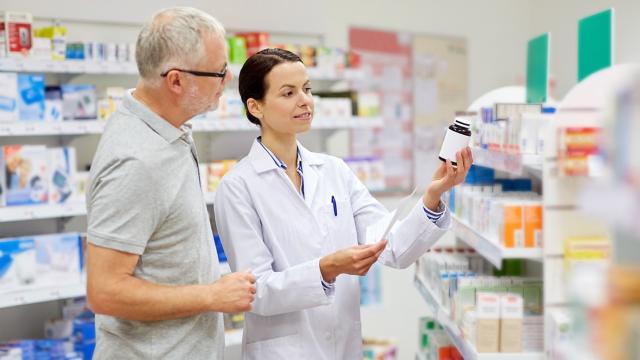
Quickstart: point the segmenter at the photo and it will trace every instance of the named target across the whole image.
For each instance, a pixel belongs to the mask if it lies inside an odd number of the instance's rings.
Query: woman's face
[[[304,65],[300,62],[285,62],[275,66],[268,74],[266,78],[267,90],[263,100],[258,102],[259,115],[263,130],[272,131],[283,134],[296,134],[307,131],[310,127],[312,120],[314,108],[314,103],[312,98],[310,82]]]

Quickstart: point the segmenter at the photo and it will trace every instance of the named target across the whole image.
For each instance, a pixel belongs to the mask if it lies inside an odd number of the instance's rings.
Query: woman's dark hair
[[[259,101],[263,99],[267,90],[266,77],[276,65],[286,62],[302,62],[301,58],[297,55],[287,50],[276,48],[269,48],[260,51],[253,55],[246,61],[241,70],[239,76],[239,92],[246,111],[246,116],[250,122],[260,126],[260,121],[249,112],[247,105],[248,99],[252,98]]]

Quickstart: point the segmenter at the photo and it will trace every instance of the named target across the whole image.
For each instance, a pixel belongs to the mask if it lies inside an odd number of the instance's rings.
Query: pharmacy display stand
[[[453,320],[449,310],[442,305],[420,273],[421,260],[419,260],[416,269],[415,286],[424,299],[432,313],[433,317],[443,328],[453,344],[465,360],[481,359],[492,360],[525,360],[544,359],[544,354],[540,352],[532,353],[481,353],[477,351],[472,343],[465,339],[460,328]],[[525,259],[540,262],[543,258],[543,249],[515,248],[506,248],[500,245],[498,241],[488,238],[471,227],[463,220],[452,214],[452,230],[458,240],[474,250],[497,268],[501,268],[503,259]],[[526,156],[496,152],[478,148],[473,148],[474,161],[476,165],[487,167],[514,175],[522,175],[530,172],[539,177],[542,173],[542,160],[540,156]],[[496,89],[485,94],[472,103],[467,111],[478,111],[483,107],[492,106],[496,103],[524,103],[526,98],[525,88],[517,86]],[[423,355],[419,353],[416,358],[420,359]]]
[[[604,173],[597,163],[588,173],[580,176],[561,176],[557,147],[550,146],[545,149],[543,169],[544,199],[544,296],[546,323],[548,329],[554,328],[558,320],[570,313],[570,307],[580,303],[584,304],[607,295],[606,289],[598,294],[589,293],[603,288],[596,286],[607,277],[604,270],[590,274],[589,282],[582,284],[570,281],[572,275],[567,272],[566,262],[571,260],[566,254],[565,242],[567,238],[611,238],[610,220],[621,214],[615,210],[617,205],[604,198],[601,190],[593,188],[592,183],[599,183]],[[576,85],[559,105],[553,120],[553,126],[548,128],[547,136],[551,139],[550,144],[557,144],[553,140],[558,134],[561,127],[590,127],[603,128],[605,119],[611,116],[609,112],[612,101],[619,91],[640,74],[640,64],[622,64],[596,72]],[[545,347],[549,358],[558,359],[595,359],[592,351],[587,347],[575,344],[555,346],[553,331],[546,331]],[[588,210],[595,207],[596,211]]]
[[[506,249],[474,230],[463,220],[453,217],[452,229],[458,239],[469,246],[495,266],[499,266],[503,259],[523,259],[542,263],[545,333],[545,353],[478,353],[468,341],[462,337],[460,329],[452,320],[447,310],[441,306],[433,292],[418,275],[415,280],[416,287],[433,311],[433,318],[441,324],[464,359],[594,359],[592,351],[586,346],[565,341],[557,345],[558,333],[558,321],[571,316],[571,307],[604,297],[607,293],[594,294],[594,289],[603,289],[594,285],[607,279],[605,270],[591,274],[590,283],[573,282],[567,265],[572,259],[565,253],[566,240],[572,238],[611,238],[611,226],[617,215],[608,210],[616,207],[598,194],[594,184],[601,183],[604,165],[597,162],[590,163],[587,173],[573,174],[567,172],[563,163],[564,150],[558,146],[558,136],[565,129],[579,129],[602,128],[606,118],[611,117],[610,110],[611,104],[618,91],[640,76],[640,64],[625,64],[611,67],[595,73],[576,85],[557,106],[557,113],[546,119],[549,126],[543,127],[545,142],[544,152],[540,155],[525,156],[474,149],[475,164],[518,176],[537,176],[541,182],[543,205],[543,249]],[[470,110],[476,110],[494,103],[525,103],[524,89],[516,87],[498,89],[487,94],[470,106]]]

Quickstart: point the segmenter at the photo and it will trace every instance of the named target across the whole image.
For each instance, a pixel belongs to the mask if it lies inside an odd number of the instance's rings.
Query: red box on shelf
[[[269,47],[270,45],[269,37],[269,33],[263,32],[251,32],[247,33],[240,33],[236,34],[236,36],[245,38],[246,42],[247,50],[247,58],[253,55],[259,51]]]

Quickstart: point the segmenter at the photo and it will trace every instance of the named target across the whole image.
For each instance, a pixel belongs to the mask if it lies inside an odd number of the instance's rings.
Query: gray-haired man
[[[139,358],[203,359],[223,357],[224,336],[220,312],[236,312],[250,310],[255,292],[255,277],[247,272],[230,274],[219,280],[219,268],[213,244],[211,227],[199,180],[196,149],[186,122],[196,115],[215,108],[226,83],[232,78],[226,64],[227,54],[223,27],[210,15],[192,8],[172,8],[161,11],[142,29],[137,40],[136,57],[140,78],[137,87],[126,94],[121,107],[109,120],[93,161],[87,199],[88,212],[87,293],[89,304],[96,313],[97,345],[95,359]]]

